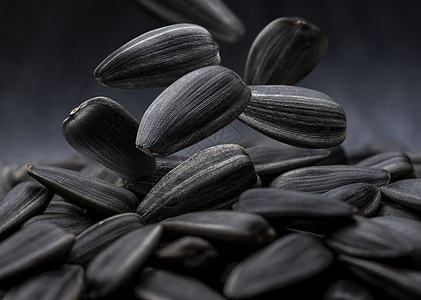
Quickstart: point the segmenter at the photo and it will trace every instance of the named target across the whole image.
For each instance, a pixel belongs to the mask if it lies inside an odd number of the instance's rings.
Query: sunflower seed
[[[363,217],[355,217],[356,222],[352,225],[342,228],[335,232],[326,240],[326,244],[331,248],[336,251],[343,254],[365,258],[378,259],[391,259],[410,256],[413,250],[413,245],[409,239],[401,235],[398,231]]]
[[[201,25],[211,32],[212,36],[219,40],[226,42],[235,42],[239,40],[243,37],[245,31],[244,26],[234,13],[227,7],[223,1],[219,0],[162,0],[158,2],[151,0],[134,0],[139,6],[168,23],[191,23]]]
[[[357,215],[367,216],[365,217],[374,215],[378,208],[380,203],[381,197],[381,193],[379,188],[371,184],[365,183],[355,183],[353,184],[345,185],[331,190],[325,193],[325,195],[333,199],[342,201],[347,203],[359,209]]]
[[[232,144],[226,144],[212,147],[201,151],[190,158],[172,170],[161,179],[141,202],[136,210],[144,219],[146,223],[151,223],[158,222],[166,218],[189,212],[207,209],[226,202],[240,194],[245,190],[253,186],[256,182],[256,174],[252,163],[244,148],[240,146]]]
[[[346,118],[345,113],[341,106],[328,96],[320,92],[304,88],[289,86],[249,86],[252,92],[252,96],[250,101],[241,114],[238,119],[256,130],[278,141],[300,147],[311,148],[321,148],[332,147],[340,144],[345,140]]]
[[[219,253],[210,242],[200,237],[189,236],[185,236],[178,239],[155,251],[154,255],[160,260],[176,268],[184,270],[191,270],[200,269],[210,265],[218,259]]]
[[[17,185],[2,199],[0,201],[0,237],[2,238],[6,236],[31,217],[44,212],[53,196],[53,194],[43,186],[41,184],[34,182],[25,182]]]
[[[385,292],[399,299],[404,299],[413,300],[421,298],[421,272],[407,269],[398,268],[379,263],[356,258],[350,257],[343,255],[339,255],[338,260],[345,265],[358,277],[368,283],[381,289]]]
[[[62,214],[43,214],[41,215],[35,216],[26,221],[22,226],[25,227],[29,226],[35,223],[42,222],[48,222],[53,224],[63,229],[67,232],[77,235],[91,226],[95,224],[95,220],[92,219],[84,215],[72,214],[74,215]]]
[[[280,146],[258,146],[247,148],[250,158],[254,165],[257,173],[260,177],[280,174],[289,170],[310,165],[329,156],[329,151],[324,149],[307,149],[299,148],[287,145]]]
[[[52,224],[46,223],[38,223],[20,230],[7,239],[0,243],[0,281],[22,276],[24,273],[42,266],[55,262],[64,258],[72,246],[75,240],[74,235],[66,232],[62,229]]]
[[[126,282],[131,280],[153,251],[158,246],[162,233],[162,227],[158,225],[150,225],[136,229],[126,234],[115,241],[102,251],[91,261],[86,270],[86,282],[88,290],[88,297],[93,298],[104,297],[110,295]]]
[[[345,165],[333,165],[329,166],[317,166],[301,168],[289,171],[279,176],[273,180],[270,186],[282,189],[286,189],[316,193],[325,193],[335,188],[354,183],[364,182],[379,186],[387,184],[390,180],[390,176],[388,172],[384,170],[380,170],[364,167],[357,167]]]
[[[327,47],[327,38],[319,28],[303,19],[295,17],[290,18],[278,18],[267,25],[259,34],[254,41],[249,52],[246,65],[245,76],[245,83],[252,85],[277,85],[282,84],[289,85],[293,85],[299,81],[309,73],[317,64],[323,55]]]
[[[140,123],[136,141],[136,146],[148,155],[163,156],[179,151],[200,141],[232,122],[243,110],[249,101],[251,96],[250,90],[236,73],[222,66],[210,66],[193,71],[176,81],[157,97],[145,112]]]
[[[279,239],[263,249],[247,258],[238,264],[229,275],[224,287],[224,294],[228,297],[234,299],[243,299],[265,294],[272,291],[281,289],[303,281],[320,273],[324,270],[332,263],[333,257],[331,253],[323,245],[313,238],[297,234],[291,234]]]
[[[330,286],[324,295],[323,300],[357,300],[355,299],[362,300],[374,300],[374,299],[370,292],[355,281],[348,279],[343,279],[335,282]]]
[[[421,212],[421,179],[407,179],[405,180],[398,181],[383,187],[381,187],[381,192],[389,198],[398,203],[404,206],[408,207],[417,211],[417,212]]]
[[[265,244],[273,240],[276,236],[276,232],[265,219],[258,215],[249,213],[219,210],[221,211],[205,211],[189,213],[167,219],[161,222],[166,232],[173,232],[185,235],[189,235],[198,236],[213,241],[220,241],[226,243],[245,244],[258,245]]]
[[[415,175],[412,163],[408,156],[403,152],[397,151],[392,152],[387,152],[374,155],[367,158],[357,163],[356,166],[377,168],[378,169],[383,169],[387,171],[391,174],[391,182],[399,181],[403,179],[414,178]]]
[[[375,217],[370,219],[376,223],[381,224],[394,230],[398,232],[407,238],[412,244],[414,248],[413,251],[413,255],[417,260],[418,263],[421,264],[421,237],[419,233],[421,232],[421,222],[405,218],[393,217]]]
[[[53,199],[49,204],[47,208],[44,213],[47,214],[58,214],[77,215],[82,215],[86,213],[86,209],[80,207],[72,203],[60,200],[55,200],[53,197]]]
[[[324,195],[320,195],[294,191],[276,189],[274,188],[261,188],[257,189],[251,189],[246,191],[241,194],[239,202],[234,208],[239,211],[258,214],[266,218],[273,219],[324,219],[338,219],[342,218],[346,219],[351,217],[353,210],[350,205],[337,201],[335,201]]]
[[[134,213],[125,213],[110,217],[95,224],[84,231],[76,237],[75,243],[68,256],[68,262],[85,266],[100,252],[114,241],[123,235],[144,225],[142,218],[138,215]]]
[[[102,84],[107,86],[123,88],[140,88],[161,87],[169,85],[179,78],[188,73],[199,68],[211,65],[220,65],[219,47],[205,28],[192,24],[176,24],[153,30],[143,34],[132,40],[113,52],[100,63],[94,71],[94,75],[97,81]]]
[[[138,199],[132,192],[105,181],[89,176],[83,175],[79,172],[53,167],[38,165],[28,165],[28,174],[29,174],[48,188],[65,198],[91,208],[102,213],[110,215],[133,211],[139,203]]]
[[[179,275],[175,273],[163,270],[148,269],[142,272],[140,282],[135,287],[134,292],[138,299],[161,299],[184,300],[195,300],[199,299],[208,300],[221,300],[225,298],[201,282],[193,278]]]
[[[81,154],[115,172],[124,178],[132,180],[137,180],[152,175],[155,170],[155,160],[139,151],[135,145],[137,130],[139,125],[135,118],[123,107],[112,99],[101,97],[95,97],[84,102],[78,107],[72,110],[68,118],[63,121],[62,128],[63,135],[68,143],[77,151]]]
[[[379,207],[376,213],[376,216],[390,216],[403,218],[421,221],[421,215],[418,213],[410,209],[404,207],[397,203],[393,202],[385,201],[381,200],[379,206]]]
[[[31,278],[7,292],[3,299],[6,300],[24,300],[33,299],[54,300],[58,299],[65,300],[77,300],[81,296],[84,280],[84,271],[80,266],[74,265],[61,265],[60,267],[37,275]]]

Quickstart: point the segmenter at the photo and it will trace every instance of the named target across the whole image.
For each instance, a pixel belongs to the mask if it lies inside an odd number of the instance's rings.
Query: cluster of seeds
[[[0,235],[0,287],[5,299],[133,299],[421,299],[421,178],[421,155],[401,152],[364,152],[348,157],[340,145],[345,138],[346,118],[341,106],[321,92],[293,86],[315,67],[326,49],[327,41],[320,29],[300,18],[280,18],[269,24],[257,37],[250,50],[244,80],[233,71],[220,66],[219,48],[212,35],[226,41],[234,41],[244,33],[243,24],[219,1],[157,1],[137,0],[138,4],[173,22],[196,20],[199,5],[204,27],[186,23],[166,26],[141,35],[110,54],[95,70],[94,75],[102,85],[124,88],[167,87],[154,101],[139,122],[120,104],[106,97],[95,97],[84,102],[72,111],[62,124],[64,139],[83,156],[64,161],[36,163],[22,166],[1,166]],[[187,157],[178,152],[199,142],[237,119],[281,143],[275,146],[262,145],[246,148],[236,144],[216,145]]]

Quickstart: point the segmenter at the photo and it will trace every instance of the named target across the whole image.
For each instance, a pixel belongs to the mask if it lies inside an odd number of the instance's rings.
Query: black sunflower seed
[[[342,143],[346,135],[346,118],[345,113],[341,106],[328,96],[318,91],[292,86],[283,86],[249,86],[252,94],[250,101],[241,114],[238,119],[258,131],[276,140],[299,147],[312,148],[323,148],[336,146]]]
[[[110,217],[95,224],[87,229],[77,236],[74,244],[68,256],[68,262],[85,266],[100,252],[114,241],[123,235],[144,225],[142,218],[138,215],[134,213],[125,213]]]
[[[390,216],[403,218],[421,221],[421,214],[418,212],[414,211],[411,209],[405,207],[395,202],[385,201],[381,200],[379,206],[379,207],[375,215],[378,216]]]
[[[189,213],[160,221],[166,232],[173,232],[185,235],[192,235],[201,237],[213,241],[221,241],[227,243],[250,244],[265,244],[273,240],[276,236],[276,232],[263,217],[255,214],[222,210],[218,211],[205,211]]]
[[[326,243],[329,247],[338,252],[344,254],[363,258],[378,259],[392,259],[405,257],[409,257],[413,253],[414,246],[409,239],[396,230],[363,217],[355,217],[356,222],[352,225],[339,229],[326,239]]]
[[[325,193],[325,195],[333,199],[345,202],[357,208],[358,210],[357,214],[364,216],[370,216],[374,215],[378,208],[380,203],[381,197],[381,193],[379,188],[371,184],[365,183],[355,183],[353,184],[345,185],[331,190]]]
[[[318,166],[301,168],[289,171],[275,178],[270,185],[271,187],[316,193],[323,193],[338,187],[353,183],[364,182],[379,186],[387,184],[389,182],[390,176],[388,172],[384,170],[380,170],[364,167],[357,167],[345,165],[333,165],[329,166]]]
[[[242,261],[232,270],[228,277],[224,287],[224,294],[228,297],[234,299],[241,299],[253,297],[284,288],[285,288],[310,278],[322,272],[332,263],[333,257],[329,250],[315,239],[307,236],[296,234],[290,234],[276,241]]]
[[[191,72],[179,79],[162,92],[153,102],[145,112],[140,122],[135,145],[147,155],[164,156],[179,151],[200,141],[232,122],[243,110],[249,101],[251,96],[250,90],[236,73],[222,66],[209,66]]]
[[[86,281],[88,292],[88,297],[93,298],[104,297],[111,294],[124,284],[131,280],[153,251],[158,246],[162,233],[162,227],[158,225],[148,225],[125,234],[99,253],[90,263],[86,270]]]
[[[415,177],[413,166],[410,159],[404,152],[398,151],[391,152],[386,152],[374,155],[367,158],[357,163],[356,166],[377,168],[378,169],[383,169],[387,171],[391,174],[391,182],[398,181],[403,179],[414,178]]]
[[[357,276],[369,284],[379,288],[384,292],[395,297],[394,299],[404,299],[413,300],[421,298],[421,272],[412,270],[394,267],[380,263],[375,262],[343,255],[339,255],[338,260],[345,265]]]
[[[82,215],[86,213],[86,209],[82,208],[75,204],[66,201],[60,200],[53,198],[50,202],[44,213],[47,214],[59,214],[78,215]]]
[[[64,259],[75,241],[75,236],[52,224],[46,223],[37,223],[22,229],[0,243],[0,281],[22,276],[22,274],[45,265]]]
[[[53,193],[40,184],[35,182],[24,182],[15,186],[4,198],[0,200],[0,239],[6,236],[31,217],[44,212],[53,196]]]
[[[166,22],[171,23],[192,23],[200,25],[204,27],[211,32],[212,36],[219,40],[226,42],[235,42],[242,38],[245,31],[244,26],[234,13],[228,8],[222,0],[160,0],[159,2],[152,0],[134,0],[139,6]]]
[[[138,180],[144,178],[153,174],[155,170],[155,160],[139,151],[135,146],[136,136],[139,124],[135,118],[123,107],[118,103],[111,99],[104,97],[95,97],[84,102],[79,106],[71,111],[69,117],[64,120],[62,126],[62,133],[67,142],[78,152],[89,159],[98,163],[115,172],[124,178],[132,180]]]
[[[239,201],[233,209],[240,211],[258,214],[270,219],[295,219],[329,219],[350,218],[353,212],[352,206],[338,201],[333,200],[324,195],[312,194],[303,192],[284,190],[273,188],[260,188],[256,189],[251,189],[246,191],[241,194]]]
[[[163,247],[155,251],[154,255],[161,261],[173,267],[185,270],[195,270],[204,268],[215,262],[219,256],[218,252],[210,242],[200,237],[188,236],[183,237],[175,240]]]
[[[95,220],[85,215],[73,214],[74,215],[66,214],[44,214],[35,216],[27,220],[22,226],[25,227],[35,223],[42,222],[48,222],[53,224],[63,229],[67,232],[77,235],[96,223]]]
[[[201,151],[179,165],[163,177],[140,203],[136,211],[143,217],[146,223],[152,223],[160,221],[166,218],[189,212],[209,209],[228,202],[245,190],[251,187],[255,184],[257,179],[253,164],[245,150],[240,146],[232,144],[226,144],[212,147]]]
[[[77,300],[81,296],[84,283],[84,271],[80,266],[74,265],[61,265],[61,266],[53,270],[41,273],[29,279],[8,291],[3,299],[6,300],[26,300],[31,299],[54,300],[60,299],[61,300]]]
[[[381,188],[381,192],[389,198],[398,203],[402,205],[410,208],[419,212],[421,211],[421,179],[408,179],[404,180],[401,180],[388,185]]]
[[[133,211],[139,202],[136,196],[132,192],[100,179],[84,175],[79,172],[59,168],[40,165],[28,165],[28,173],[45,186],[68,200],[74,201],[84,206],[87,206],[95,210],[105,214],[111,215],[120,213]]]
[[[142,273],[140,281],[135,287],[134,292],[138,299],[161,299],[184,300],[195,300],[199,299],[208,300],[219,300],[226,299],[215,291],[196,279],[195,278],[179,275],[175,273],[163,270],[148,269]]]
[[[188,73],[199,68],[211,65],[216,65],[220,64],[219,48],[208,31],[204,28],[200,26],[192,24],[176,24],[149,31],[130,41],[112,53],[99,64],[94,71],[94,75],[97,81],[102,84],[107,86],[123,88],[145,88],[166,86],[172,83],[179,78]]]
[[[245,81],[247,84],[260,85],[277,85],[282,84],[289,85],[293,85],[299,81],[311,71],[317,64],[323,55],[327,47],[327,38],[319,28],[303,19],[295,17],[285,17],[276,19],[267,25],[259,34],[254,41],[249,52],[246,65],[245,76]]]

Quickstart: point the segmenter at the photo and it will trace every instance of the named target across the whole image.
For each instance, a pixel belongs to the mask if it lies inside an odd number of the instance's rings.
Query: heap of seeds
[[[354,157],[347,156],[340,145],[345,138],[346,118],[342,107],[328,96],[318,91],[293,86],[316,66],[327,46],[327,39],[319,28],[300,18],[281,18],[273,21],[258,35],[250,50],[245,71],[245,82],[233,71],[220,66],[219,48],[212,36],[227,41],[237,40],[244,32],[241,22],[219,1],[137,1],[140,5],[172,22],[196,21],[210,30],[195,24],[184,23],[166,26],[143,34],[114,51],[95,68],[94,76],[103,85],[125,88],[167,87],[147,109],[140,122],[116,101],[101,96],[90,99],[73,109],[62,125],[63,137],[83,157],[57,162],[43,162],[20,166],[1,167],[0,236],[0,290],[6,299],[225,299],[421,299],[421,182],[421,155],[398,151],[381,153],[362,152]],[[177,152],[198,143],[237,119],[279,142],[278,146],[262,145],[246,148],[236,144],[215,145],[188,157]]]

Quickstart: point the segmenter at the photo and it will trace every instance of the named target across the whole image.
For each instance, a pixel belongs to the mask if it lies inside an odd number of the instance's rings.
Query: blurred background
[[[92,74],[95,67],[110,53],[136,36],[165,24],[144,12],[130,0],[77,0],[69,1],[47,0],[23,0],[19,1],[0,1],[0,158],[6,163],[65,158],[75,153],[62,137],[61,124],[71,110],[87,99],[100,95],[110,97],[123,105],[139,120],[148,106],[163,89],[127,90],[104,87],[96,83]],[[286,0],[224,0],[245,25],[246,33],[242,40],[233,44],[219,42],[222,64],[243,76],[248,51],[255,37],[267,24],[278,17],[293,16],[303,17],[323,30],[329,41],[328,49],[318,66],[303,80],[296,85],[322,91],[341,104],[347,115],[347,137],[343,145],[347,152],[357,151],[366,145],[375,141],[394,143],[409,151],[421,151],[421,17],[421,1],[413,0],[388,1]],[[255,134],[244,125],[234,123],[214,141],[247,143],[256,138]]]

